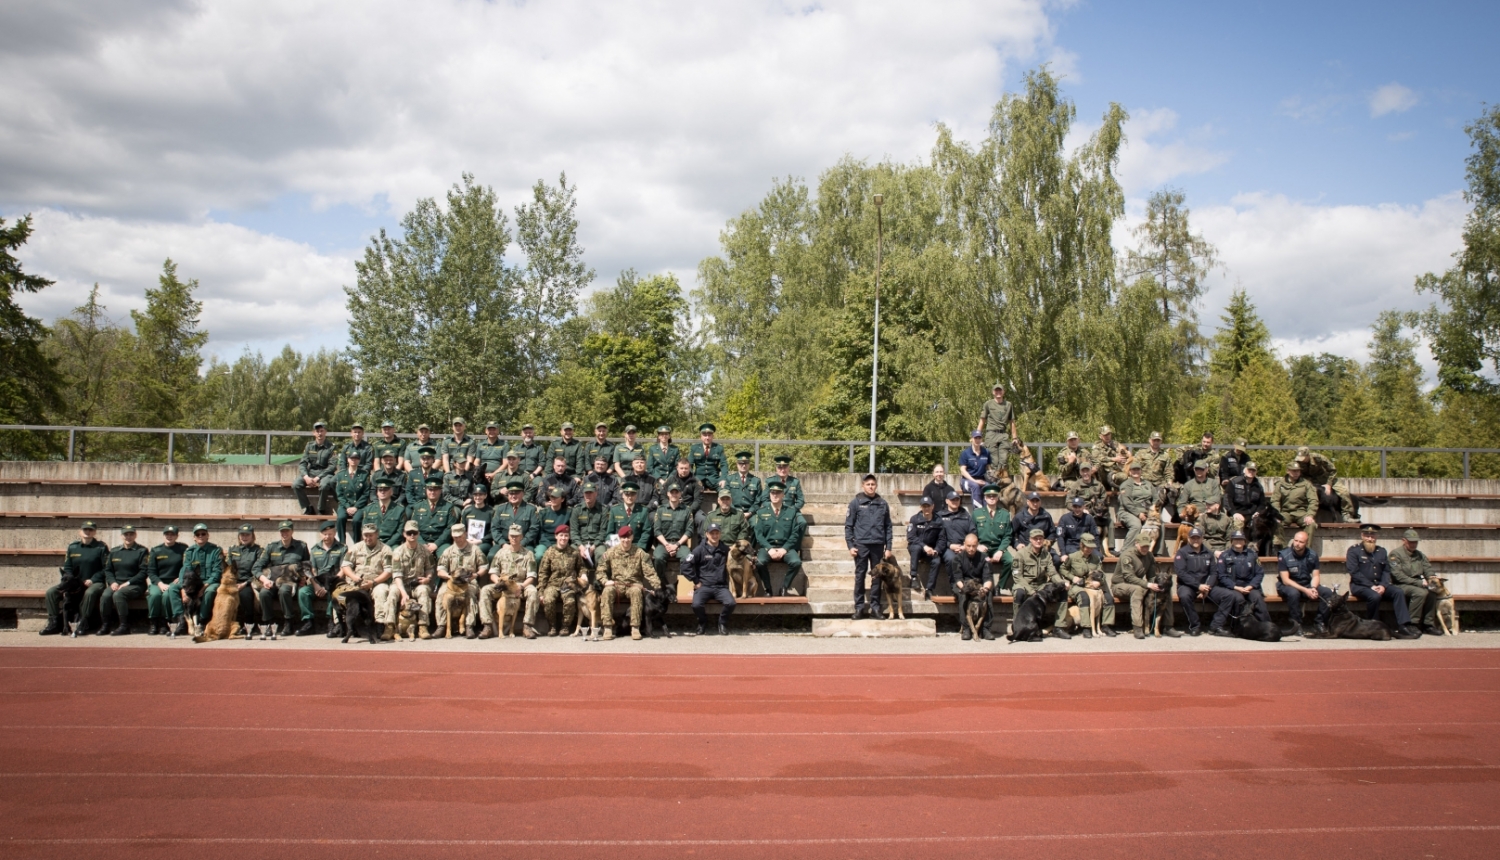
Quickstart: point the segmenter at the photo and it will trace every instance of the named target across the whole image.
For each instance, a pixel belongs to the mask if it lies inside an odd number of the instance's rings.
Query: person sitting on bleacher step
[[[334,499],[338,462],[334,445],[327,438],[326,423],[320,420],[313,424],[314,441],[307,443],[298,465],[298,476],[293,483],[293,489],[303,514],[310,515],[326,511]],[[309,493],[316,491],[316,507],[309,499]]]
[[[311,561],[311,552],[306,542],[296,539],[294,535],[294,525],[289,519],[278,523],[279,539],[266,546],[257,559],[252,570],[257,599],[260,604],[263,624],[269,627],[275,623],[275,607],[279,603],[283,620],[277,636],[285,637],[290,635],[293,622],[299,620],[300,614],[296,600],[297,583],[278,583],[263,574],[267,567],[302,564]]]
[[[45,602],[48,620],[40,635],[55,635],[63,633],[66,619],[78,613],[80,628],[87,628],[92,612],[88,596],[91,591],[96,602],[104,588],[104,571],[109,559],[109,546],[96,539],[96,524],[92,521],[85,521],[80,528],[80,538],[67,546],[60,572],[60,581],[45,591]],[[101,587],[97,590],[93,590],[96,583]]]
[[[163,542],[149,551],[146,566],[148,582],[147,595],[148,619],[152,625],[181,624],[183,612],[179,579],[186,547],[177,540],[178,528],[174,525],[165,525],[163,529]],[[105,629],[101,627],[101,636]]]
[[[1346,555],[1346,569],[1350,578],[1350,594],[1366,603],[1366,619],[1378,619],[1381,602],[1391,602],[1396,624],[1391,635],[1397,639],[1417,639],[1421,634],[1412,625],[1405,593],[1393,584],[1387,551],[1376,543],[1381,526],[1374,524],[1364,524],[1361,530],[1361,543],[1351,546]]]

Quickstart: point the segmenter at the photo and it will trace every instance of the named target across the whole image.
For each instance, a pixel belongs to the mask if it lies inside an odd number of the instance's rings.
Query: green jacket
[[[107,567],[104,573],[104,581],[109,584],[126,584],[143,588],[147,585],[150,551],[142,545],[137,544],[130,548],[122,545],[113,549],[108,556]]]
[[[585,466],[580,465],[584,449],[584,441],[577,437],[570,441],[565,441],[560,437],[551,442],[545,453],[544,461],[539,461],[545,473],[551,473],[553,468],[551,463],[560,453],[564,456],[568,469],[579,474],[592,470],[592,462]]]
[[[325,548],[320,540],[310,547],[310,558],[313,574],[320,577],[328,574],[337,575],[341,567],[346,549],[345,545],[336,541],[332,548]]]
[[[298,471],[299,477],[314,477],[318,478],[331,477],[338,468],[335,445],[327,439],[320,445],[315,441],[308,442],[305,446],[303,454],[299,462]]]
[[[358,510],[367,506],[372,496],[371,471],[361,468],[352,475],[345,469],[339,473],[335,487],[338,508],[354,507]]]
[[[458,440],[451,436],[443,437],[437,446],[439,462],[445,454],[449,459],[449,471],[455,471],[463,469],[469,457],[475,454],[478,442],[474,436],[466,435],[462,440]]]
[[[617,533],[621,527],[629,525],[632,529],[635,546],[648,549],[655,544],[650,511],[644,506],[637,504],[632,512],[627,513],[624,504],[618,504],[610,507],[610,533]]]
[[[752,515],[751,522],[757,546],[762,548],[799,550],[807,527],[806,521],[801,514],[784,505],[778,515],[771,505],[767,504]]]
[[[402,457],[407,443],[399,437],[390,442],[386,442],[383,437],[375,437],[370,443],[372,460],[376,469],[386,453],[393,455],[398,462]]]
[[[350,438],[340,446],[337,457],[333,465],[335,470],[346,471],[348,453],[353,452],[359,454],[358,470],[367,473],[373,468],[376,457],[372,443],[366,439],[356,443]]]
[[[1408,552],[1404,544],[1388,553],[1388,562],[1391,579],[1394,584],[1425,587],[1425,578],[1432,574],[1431,564],[1427,556],[1420,549]]]
[[[148,578],[150,583],[160,585],[175,582],[179,577],[183,563],[183,556],[187,546],[179,542],[169,546],[161,543],[150,551],[147,563]]]
[[[1226,549],[1229,544],[1229,539],[1234,530],[1233,517],[1221,509],[1217,516],[1204,513],[1199,516],[1198,527],[1203,531],[1205,543],[1216,552]]]
[[[406,498],[409,507],[413,507],[419,502],[425,500],[426,481],[434,477],[446,483],[447,475],[437,465],[425,473],[419,465],[408,472],[405,490]]]
[[[408,463],[410,471],[415,471],[420,468],[420,461],[419,448],[424,447],[432,447],[437,450],[437,458],[441,457],[441,439],[432,439],[424,443],[417,439],[412,439],[406,443],[402,458]],[[440,468],[440,459],[435,459],[435,468]]]
[[[506,453],[509,447],[508,443],[499,439],[494,443],[488,442],[488,436],[477,440],[474,450],[485,473],[489,474],[498,470],[502,467]]]
[[[1050,550],[1044,549],[1039,552],[1034,552],[1030,544],[1015,548],[1013,559],[1013,577],[1014,587],[1033,593],[1052,581],[1065,582],[1059,574],[1052,558]]]
[[[570,527],[572,543],[576,545],[603,545],[607,543],[611,518],[611,510],[603,505],[597,503],[592,507],[581,504],[572,508],[570,514]]]
[[[554,510],[549,506],[538,508],[538,536],[537,547],[553,547],[556,543],[555,530],[557,526],[570,523],[571,511],[565,504],[561,510]]]
[[[1286,479],[1278,481],[1272,492],[1270,502],[1289,524],[1299,523],[1304,517],[1314,515],[1318,506],[1317,487],[1303,476],[1294,482]]]
[[[654,443],[646,447],[647,469],[648,473],[658,482],[666,479],[675,473],[676,463],[681,457],[680,449],[675,445],[669,443],[664,451],[659,443]]]
[[[722,444],[714,442],[706,451],[701,441],[693,443],[690,447],[688,458],[692,466],[693,475],[705,485],[717,489],[720,483],[728,480],[729,470],[726,456]]]
[[[628,446],[624,441],[614,446],[612,465],[618,465],[621,472],[627,475],[633,471],[632,463],[637,454],[644,455],[645,450],[639,442],[635,447]]]
[[[540,510],[533,505],[524,502],[514,506],[508,502],[495,506],[491,521],[490,533],[494,536],[493,544],[498,547],[508,541],[509,529],[513,523],[521,525],[523,529],[522,542],[524,547],[531,548],[537,546],[540,535]]]
[[[652,522],[653,544],[657,543],[654,537],[659,536],[669,541],[676,541],[683,537],[691,537],[693,533],[694,512],[683,506],[673,508],[668,504],[664,504],[657,508]]]
[[[759,509],[768,499],[764,486],[760,479],[752,474],[747,474],[742,478],[738,471],[734,471],[727,477],[725,487],[731,492],[733,508],[742,512],[753,512]]]
[[[754,542],[754,538],[751,520],[738,511],[732,510],[725,515],[717,506],[705,516],[701,529],[706,533],[710,524],[715,523],[719,524],[721,531],[721,540],[727,544],[732,544],[742,539],[748,539]]]
[[[575,471],[579,474],[584,474],[593,470],[595,458],[603,457],[607,463],[612,465],[615,461],[614,457],[617,444],[606,439],[603,443],[591,437],[586,442],[581,455],[580,466]]]
[[[1115,581],[1145,587],[1156,572],[1157,564],[1154,555],[1148,552],[1144,557],[1136,548],[1131,548],[1121,552],[1114,576]]]
[[[784,482],[786,486],[783,503],[800,514],[805,504],[805,495],[800,481],[796,476],[788,475]],[[783,480],[774,474],[765,479],[766,483],[775,480]],[[762,505],[766,497],[764,495]]]
[[[294,538],[289,542],[284,544],[281,540],[272,542],[261,552],[254,565],[253,573],[258,576],[268,567],[282,565],[303,563],[311,561],[311,551],[306,542]]]
[[[238,541],[223,550],[224,568],[233,570],[239,582],[247,582],[259,571],[257,563],[264,549],[257,543],[242,545]]]
[[[1102,577],[1102,559],[1096,549],[1092,557],[1086,557],[1081,550],[1070,554],[1059,570],[1060,576],[1071,584],[1073,579],[1077,579],[1081,582],[1093,577],[1108,585],[1108,581]]]
[[[1149,447],[1144,447],[1136,451],[1134,457],[1142,466],[1142,480],[1154,487],[1159,487],[1166,483],[1170,482],[1173,476],[1172,467],[1172,457],[1170,451],[1164,447],[1153,453]]]
[[[440,500],[435,504],[425,499],[411,510],[411,519],[417,523],[422,543],[436,544],[437,549],[433,555],[439,555],[452,541],[450,529],[452,525],[458,522],[458,511],[451,504],[444,500]]]
[[[1148,513],[1155,499],[1156,491],[1150,484],[1144,481],[1138,482],[1127,479],[1121,486],[1118,493],[1118,502],[1121,511],[1130,513],[1138,517],[1143,517]]]
[[[403,541],[402,531],[405,523],[408,518],[406,505],[394,502],[382,513],[380,503],[377,499],[361,511],[362,525],[376,525],[379,540],[392,548]]]
[[[1186,504],[1193,504],[1197,506],[1200,512],[1206,511],[1209,506],[1222,503],[1222,490],[1217,481],[1209,479],[1199,482],[1195,477],[1183,484],[1179,501],[1179,508]]]
[[[528,444],[523,441],[513,443],[510,450],[516,450],[520,456],[519,469],[528,474],[533,474],[539,469],[544,467],[547,454],[547,448],[534,440]]]
[[[467,533],[471,520],[482,520],[485,524],[485,535],[479,542],[483,550],[488,554],[495,542],[494,535],[490,526],[494,512],[494,507],[487,505],[482,508],[471,505],[461,510],[459,522],[464,525]]]
[[[224,558],[221,548],[210,542],[200,547],[196,544],[188,545],[182,556],[181,563],[181,570],[197,570],[205,585],[215,584],[220,582],[224,568]]]
[[[1007,509],[1001,505],[992,516],[986,507],[979,507],[972,510],[971,517],[977,538],[983,548],[982,553],[988,557],[1001,548],[1011,546],[1012,532],[1011,517]]]
[[[77,541],[70,543],[66,550],[61,572],[63,579],[74,579],[80,584],[86,581],[97,582],[104,581],[101,577],[110,560],[111,550],[103,541],[96,539],[87,544]]]

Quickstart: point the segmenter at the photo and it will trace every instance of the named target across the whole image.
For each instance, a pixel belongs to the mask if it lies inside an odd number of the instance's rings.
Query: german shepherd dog
[[[972,638],[976,641],[981,640],[981,625],[984,619],[986,606],[985,601],[989,596],[976,582],[968,581],[961,587],[966,600],[965,615],[959,622],[965,625]]]
[[[365,626],[368,643],[373,645],[379,642],[377,626],[374,621],[374,602],[371,593],[363,588],[348,587],[344,590],[334,596],[343,598],[343,643],[347,644],[353,636],[358,635],[361,623]]]
[[[223,571],[215,597],[211,618],[206,628],[192,639],[195,643],[242,638],[241,626],[238,620],[240,598],[239,582],[235,572],[231,568]]]
[[[1265,505],[1251,515],[1247,531],[1250,541],[1256,546],[1258,556],[1265,557],[1273,555],[1274,539],[1284,519],[1277,510],[1269,505]]]
[[[1103,570],[1090,574],[1083,586],[1087,592],[1088,606],[1084,607],[1079,605],[1069,606],[1068,615],[1072,623],[1077,627],[1083,627],[1089,630],[1090,636],[1101,636],[1100,621],[1105,600],[1114,600],[1105,587]],[[1087,624],[1083,617],[1085,611],[1088,615]]]
[[[1018,455],[1022,479],[1021,482],[1024,492],[1046,492],[1051,490],[1051,480],[1043,473],[1040,465],[1032,454],[1031,450],[1022,440],[1013,440],[1012,449]]]
[[[903,594],[907,577],[893,560],[883,560],[873,568],[874,584],[886,607],[884,615],[887,619],[899,618],[904,620]]]
[[[1012,643],[1022,641],[1041,641],[1044,637],[1046,605],[1067,598],[1067,585],[1052,581],[1030,596],[1015,610],[1010,631],[1006,638]]]
[[[1345,605],[1349,595],[1335,588],[1331,597],[1320,598],[1331,606],[1328,627],[1328,638],[1342,638],[1387,641],[1392,638],[1390,631],[1379,620],[1359,618]]]
[[[1159,587],[1161,591],[1146,590],[1143,609],[1147,623],[1148,633],[1161,638],[1163,620],[1173,598],[1172,589],[1174,575],[1172,569],[1157,571],[1149,581]]]
[[[497,634],[498,638],[510,638],[516,635],[515,629],[524,597],[524,589],[514,578],[507,576],[491,576],[497,586],[496,592],[498,596],[495,611],[498,627]]]
[[[1443,577],[1429,576],[1426,581],[1426,585],[1429,592],[1429,600],[1436,601],[1435,613],[1440,628],[1445,635],[1457,635],[1460,631],[1458,617],[1456,613],[1454,598],[1446,585],[1446,581]]]
[[[761,596],[761,582],[755,574],[755,556],[749,540],[742,539],[734,542],[729,551],[727,565],[732,594],[737,598]]]
[[[577,606],[577,619],[572,636],[584,636],[587,641],[593,641],[601,634],[600,621],[599,593],[591,584],[583,587],[582,593],[576,596]]]
[[[664,587],[659,589],[645,589],[644,600],[642,632],[643,636],[654,636],[658,629],[662,634],[670,637],[670,632],[667,625],[666,615],[669,607],[676,602],[676,596]]]
[[[413,599],[408,601],[406,605],[401,608],[398,614],[396,640],[409,639],[415,641],[418,637],[418,630],[420,618],[419,603]]]
[[[182,574],[182,587],[180,591],[180,598],[184,609],[182,618],[169,629],[168,637],[174,639],[181,635],[187,635],[195,639],[202,634],[198,620],[201,610],[205,585],[199,572],[195,569],[189,569]]]
[[[457,573],[445,582],[441,590],[441,602],[447,617],[442,638],[462,637],[464,633],[464,622],[469,606],[469,597],[467,587],[472,578],[468,573]],[[505,597],[501,596],[501,602],[505,601]]]
[[[1281,632],[1279,626],[1270,621],[1261,621],[1254,616],[1254,606],[1247,600],[1242,602],[1241,609],[1235,618],[1231,621],[1234,631],[1239,638],[1255,641],[1266,642],[1279,642],[1281,638]]]

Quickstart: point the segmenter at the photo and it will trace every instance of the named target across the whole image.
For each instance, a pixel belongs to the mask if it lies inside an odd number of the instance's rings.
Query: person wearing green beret
[[[347,547],[337,539],[337,523],[329,519],[320,525],[320,540],[309,548],[312,577],[297,589],[297,601],[300,625],[295,632],[296,637],[310,635],[314,632],[314,599],[328,599],[329,636],[337,635],[338,630],[333,621],[335,603],[330,598],[329,592],[323,583],[337,583]]]
[[[637,454],[644,456],[645,450],[643,444],[639,441],[637,428],[634,424],[625,426],[625,441],[614,445],[611,467],[616,477],[621,480],[627,478],[633,470],[632,463]]]
[[[699,426],[700,440],[690,446],[688,458],[693,474],[701,483],[704,489],[715,492],[719,489],[725,487],[729,477],[729,469],[723,445],[715,441],[716,427],[711,423],[705,423]]]
[[[436,479],[441,490],[447,475],[436,466],[437,448],[428,444],[417,449],[418,463],[417,467],[408,472],[405,496],[407,507],[413,507],[425,498],[425,489],[431,480]]]
[[[182,558],[182,572],[195,571],[205,584],[199,615],[199,623],[206,625],[212,617],[214,599],[221,584],[225,561],[222,548],[212,542],[206,524],[198,523],[193,528],[193,544],[187,547]],[[247,578],[238,581],[241,602],[238,619],[242,624],[252,618],[253,596],[252,583]],[[173,587],[180,605],[181,577]],[[179,629],[179,635],[187,631]]]
[[[347,542],[351,527],[354,535],[360,534],[361,511],[370,504],[372,471],[366,471],[361,464],[359,452],[350,450],[346,454],[347,469],[339,474],[336,485],[335,521],[339,525],[341,538]]]
[[[774,457],[774,477],[770,478],[783,484],[785,488],[784,502],[785,506],[800,514],[805,504],[805,494],[798,478],[790,474],[790,465],[792,458],[784,454]]]
[[[546,450],[543,465],[548,470],[559,455],[563,457],[568,474],[581,474],[589,469],[588,463],[583,462],[585,443],[575,435],[574,425],[570,422],[564,422],[560,428],[560,437],[552,441]],[[538,503],[545,504],[544,498]]]
[[[657,483],[668,479],[676,471],[676,464],[681,457],[680,449],[672,442],[670,426],[662,425],[656,429],[656,442],[648,447],[646,451],[647,471]]]
[[[243,590],[255,591],[254,581],[259,561],[265,548],[258,543],[254,528],[248,522],[238,528],[235,542],[222,550],[224,568],[232,572]],[[253,614],[247,605],[239,614],[245,623],[245,634],[247,639],[252,637],[253,631],[249,625],[253,622]],[[289,526],[290,521],[282,521]]]
[[[179,578],[183,568],[183,557],[187,547],[178,541],[178,528],[174,525],[163,526],[163,541],[148,552],[146,567],[148,579],[147,597],[148,619],[155,625],[166,626],[169,618],[175,624],[180,622],[183,611],[180,595]]]
[[[424,423],[416,427],[416,438],[405,445],[400,466],[401,470],[408,473],[416,469],[420,462],[420,449],[426,447],[432,447],[436,453],[436,442],[432,437],[430,426]],[[414,498],[420,498],[420,490]]]
[[[770,588],[769,565],[774,562],[784,563],[787,567],[779,596],[795,596],[794,582],[801,570],[800,547],[808,525],[802,515],[785,506],[784,502],[786,487],[777,480],[768,485],[769,502],[751,517],[751,522],[757,548],[756,572],[769,596],[775,593]]]
[[[408,518],[407,506],[395,500],[396,483],[384,478],[378,478],[375,482],[375,501],[368,505],[361,513],[361,532],[365,524],[372,524],[376,526],[380,541],[390,548],[402,542],[402,526]],[[341,544],[347,546],[352,544]]]
[[[92,521],[86,521],[81,525],[79,540],[71,542],[67,547],[60,570],[60,581],[46,591],[45,598],[48,620],[40,635],[57,635],[63,632],[66,620],[75,615],[79,616],[80,629],[87,629],[93,613],[86,596],[96,583],[104,584],[104,572],[109,556],[109,546],[96,539],[97,525]],[[95,594],[102,594],[102,586]]]
[[[728,476],[723,486],[731,492],[735,509],[739,511],[747,518],[761,507],[766,501],[764,486],[759,478],[750,472],[750,468],[753,455],[750,451],[740,451],[735,456],[735,471]]]
[[[339,467],[336,450],[332,442],[328,440],[326,422],[320,421],[314,423],[313,430],[314,440],[306,444],[298,465],[298,475],[293,484],[294,494],[304,515],[325,511],[333,501],[337,471]],[[316,492],[316,506],[309,499],[309,494]]]
[[[119,631],[129,632],[129,603],[144,594],[148,583],[147,567],[150,557],[149,550],[136,542],[136,531],[133,525],[122,526],[122,544],[111,551],[103,576],[103,581],[95,586],[102,586],[97,600],[101,622],[98,634],[121,635]],[[110,622],[111,616],[116,621],[112,629]]]
[[[411,519],[418,523],[422,543],[426,546],[428,551],[436,557],[451,543],[450,527],[459,520],[459,511],[443,497],[443,480],[439,477],[429,477],[425,486],[425,499],[410,510]]]
[[[362,423],[356,422],[350,426],[350,438],[341,446],[339,454],[335,461],[335,467],[339,468],[348,458],[351,453],[357,454],[359,461],[358,469],[367,473],[373,469],[376,457],[373,446],[365,437],[365,433]]]
[[[387,420],[381,424],[381,435],[371,442],[372,469],[379,469],[384,462],[387,454],[392,457],[391,464],[392,468],[399,471],[399,464],[404,452],[406,443],[400,439],[396,432],[394,422]]]
[[[253,569],[254,585],[262,616],[261,623],[268,628],[275,624],[275,608],[279,605],[282,615],[282,622],[278,635],[284,637],[291,634],[291,626],[302,619],[296,600],[298,582],[284,578],[273,578],[267,575],[267,569],[285,565],[301,565],[311,562],[311,551],[306,542],[295,538],[293,521],[285,520],[278,524],[279,539],[266,546],[257,559]]]

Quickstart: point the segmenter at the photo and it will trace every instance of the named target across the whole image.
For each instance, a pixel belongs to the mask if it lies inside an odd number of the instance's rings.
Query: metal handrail
[[[74,461],[76,437],[79,432],[102,433],[167,434],[167,464],[173,463],[176,436],[264,436],[266,464],[272,463],[271,440],[278,437],[311,437],[312,431],[247,430],[196,428],[150,428],[65,425],[0,425],[0,431],[68,432],[68,462]],[[1309,445],[1319,451],[1342,451],[1379,454],[1381,477],[1387,477],[1387,454],[1393,453],[1438,454],[1461,454],[1464,480],[1469,478],[1471,454],[1500,455],[1500,448],[1447,448],[1425,447],[1325,445]],[[856,450],[872,446],[868,440],[749,439],[718,438],[726,446],[749,446],[753,450],[755,470],[761,469],[761,446],[847,447],[849,451],[849,472],[854,473]],[[944,469],[951,469],[951,450],[969,447],[967,442],[892,441],[875,441],[876,448],[942,448]],[[1065,442],[1027,442],[1035,448],[1038,463],[1046,463],[1047,450],[1065,448]],[[1247,445],[1245,449],[1253,451],[1297,450],[1302,445]],[[519,441],[522,436],[503,434],[498,438],[507,441]],[[328,436],[336,438],[349,437],[349,432],[329,432]],[[397,433],[399,439],[416,439],[416,433]],[[1214,445],[1212,451],[1231,450],[1231,445]],[[1120,443],[1129,448],[1145,447],[1146,443]],[[372,440],[380,437],[378,430],[365,436]],[[556,437],[539,435],[537,439],[548,440]],[[1189,445],[1163,446],[1172,448],[1193,447]],[[433,433],[433,439],[441,439],[444,434]],[[592,436],[578,436],[586,442]],[[485,438],[481,432],[471,436]]]

